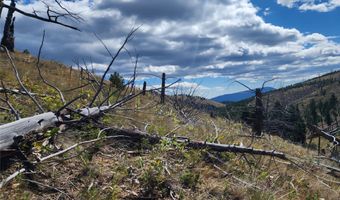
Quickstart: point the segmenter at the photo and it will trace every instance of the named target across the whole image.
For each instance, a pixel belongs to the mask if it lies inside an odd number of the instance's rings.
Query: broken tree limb
[[[66,16],[65,12],[64,14],[61,13],[56,16],[52,16],[51,12],[53,12],[52,10],[48,9],[46,13],[47,13],[47,17],[45,17],[37,15],[37,12],[29,13],[17,8],[7,4],[1,3],[1,8],[13,9],[15,11],[25,16],[32,18],[37,19],[41,21],[57,24],[65,27],[68,28],[75,30],[80,31],[77,27],[63,23],[63,22],[58,21],[58,17],[63,16],[63,15]]]
[[[323,159],[335,162],[339,165],[340,165],[340,160],[337,159],[332,157],[320,156],[315,156],[315,158],[319,159]]]
[[[177,142],[185,144],[186,147],[196,149],[208,149],[213,151],[222,152],[246,153],[250,154],[270,156],[274,156],[284,160],[288,159],[287,158],[285,154],[281,152],[278,152],[274,150],[269,151],[267,150],[257,149],[239,146],[233,145],[223,144],[211,143],[203,141],[199,141],[186,139],[181,138],[163,137],[155,135],[151,135],[147,133],[141,131],[120,129],[116,128],[108,128],[105,132],[112,133],[122,135],[130,136],[131,138],[140,139],[144,138],[149,140],[149,141],[153,143],[157,143],[164,139],[165,140],[174,140]]]
[[[315,133],[308,138],[314,138],[320,136],[326,139],[334,144],[334,145],[339,146],[340,144],[340,140],[336,137],[322,130],[318,127],[314,125],[312,125],[308,127]]]
[[[25,168],[23,168],[15,172],[11,175],[7,177],[7,178],[0,182],[0,189],[2,188],[9,182],[17,176],[22,173],[25,172]]]
[[[0,93],[8,93],[20,95],[25,95],[40,96],[47,96],[45,95],[40,95],[35,93],[31,93],[27,94],[25,91],[21,91],[17,89],[4,88],[0,87]]]
[[[187,146],[192,148],[199,149],[206,148],[210,149],[214,151],[223,152],[228,152],[243,153],[247,153],[251,154],[260,155],[274,156],[282,159],[286,159],[286,157],[284,153],[278,152],[274,150],[270,151],[245,147],[233,145],[221,144],[211,143],[200,141],[188,141],[187,144]]]

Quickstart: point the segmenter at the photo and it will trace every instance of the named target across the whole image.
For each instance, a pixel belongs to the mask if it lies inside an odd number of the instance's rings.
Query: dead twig
[[[2,45],[1,47],[5,50],[6,54],[10,61],[12,67],[14,71],[15,75],[16,78],[21,87],[25,92],[37,106],[42,114],[43,113],[45,112],[41,105],[38,102],[31,94],[26,88],[20,78],[19,73],[11,56],[8,50],[5,46]]]
[[[0,100],[6,103],[10,109],[10,110],[15,116],[16,120],[19,120],[20,119],[20,115],[19,113],[13,106],[10,102],[9,99],[8,95],[5,91],[5,99],[0,98]],[[1,81],[2,87],[6,90],[5,86],[2,80]]]
[[[37,60],[36,67],[38,71],[38,73],[43,82],[44,83],[48,86],[52,88],[58,92],[62,103],[65,104],[66,102],[64,97],[63,94],[59,88],[53,85],[46,80],[42,75],[40,68],[40,60],[42,48],[44,43],[45,35],[45,29],[43,32],[43,35],[41,43],[39,48]]]

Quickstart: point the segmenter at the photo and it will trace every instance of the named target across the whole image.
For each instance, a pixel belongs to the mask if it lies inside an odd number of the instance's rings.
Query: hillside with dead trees
[[[316,125],[310,127],[309,139],[318,138],[319,146],[294,143],[272,134],[265,129],[255,130],[250,126],[214,114],[216,107],[204,99],[194,98],[192,94],[167,96],[167,91],[176,90],[176,84],[181,81],[168,82],[163,78],[159,80],[159,88],[148,89],[146,81],[143,87],[136,87],[136,73],[120,85],[118,73],[114,75],[117,79],[106,80],[118,56],[132,37],[137,29],[132,29],[116,52],[110,52],[111,58],[102,77],[94,74],[85,63],[70,67],[51,61],[41,60],[39,56],[43,50],[44,36],[42,40],[38,58],[26,53],[11,52],[3,45],[0,54],[1,61],[0,76],[1,80],[0,95],[0,155],[1,161],[0,184],[0,199],[16,199],[20,196],[24,199],[320,199],[338,199],[340,189],[340,162],[337,153],[339,140],[332,130],[322,129]],[[327,147],[320,147],[320,139]],[[138,62],[136,56],[135,69]]]

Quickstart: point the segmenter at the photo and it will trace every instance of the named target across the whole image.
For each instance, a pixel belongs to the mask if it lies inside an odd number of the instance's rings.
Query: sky
[[[96,38],[94,32],[98,35],[114,54],[119,48],[128,32],[135,27],[140,27],[113,66],[111,72],[117,71],[127,78],[133,73],[135,56],[139,55],[138,66],[138,84],[145,80],[151,86],[160,85],[160,80],[155,76],[160,76],[163,72],[167,74],[169,84],[179,77],[183,81],[177,86],[187,89],[198,87],[196,94],[209,98],[224,94],[245,90],[245,88],[234,81],[237,80],[253,88],[260,87],[263,81],[275,78],[268,86],[278,88],[314,77],[329,72],[340,69],[340,28],[337,20],[340,19],[340,0],[193,0],[187,1],[177,0],[69,0],[62,2],[63,6],[82,17],[84,21],[76,22],[66,19],[62,20],[79,28],[81,32],[29,18],[16,13],[16,26],[15,31],[16,49],[21,50],[28,49],[31,53],[36,55],[39,47],[43,31],[47,31],[42,55],[43,59],[49,59],[72,65],[76,62],[92,65],[97,74],[101,75],[110,61],[110,57],[103,46]],[[17,7],[28,12],[37,11],[43,17],[47,9],[41,1],[23,0],[18,2]],[[54,0],[45,0],[51,7],[57,9]],[[3,24],[5,12],[2,13],[1,23]]]

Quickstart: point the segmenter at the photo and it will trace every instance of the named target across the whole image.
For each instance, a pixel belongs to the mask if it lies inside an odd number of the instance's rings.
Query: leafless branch
[[[19,73],[11,56],[10,53],[6,47],[2,45],[1,47],[5,50],[8,58],[9,58],[10,62],[15,74],[17,80],[21,87],[25,92],[37,106],[39,109],[41,113],[44,113],[44,109],[42,107],[38,102],[31,94],[26,88],[22,82],[20,78]]]
[[[261,89],[261,92],[264,88],[265,84],[272,81],[276,79],[277,78],[272,78],[274,79],[267,80],[263,82]]]
[[[18,120],[20,119],[20,115],[19,113],[13,106],[9,101],[9,98],[7,93],[5,91],[5,99],[0,98],[0,100],[6,103],[10,109],[10,110],[15,116],[17,121]],[[4,89],[6,90],[5,86],[2,80],[1,79],[1,84]]]
[[[235,80],[234,82],[235,82],[245,87],[249,90],[253,92],[254,92],[256,91],[252,89],[246,85],[239,81]]]
[[[39,48],[37,60],[36,67],[38,71],[39,75],[43,82],[44,83],[48,86],[52,88],[58,92],[60,97],[61,102],[64,104],[66,103],[65,99],[61,90],[57,87],[48,82],[42,75],[40,68],[40,60],[42,48],[44,43],[45,35],[45,29],[43,32],[43,35],[41,43]]]
[[[139,28],[138,26],[137,28],[133,28],[128,34],[125,39],[123,43],[114,56],[113,56],[111,61],[103,75],[100,82],[100,85],[92,100],[89,105],[89,107],[91,107],[97,98],[99,94],[103,88],[104,81],[106,76],[110,69],[112,65],[120,53],[121,51],[128,42],[132,39],[133,35]]]
[[[74,30],[80,31],[77,27],[70,25],[64,23],[59,21],[58,20],[59,17],[71,17],[75,19],[77,19],[76,15],[67,13],[59,13],[50,9],[49,5],[46,12],[47,16],[47,18],[45,17],[39,16],[37,11],[33,11],[33,13],[29,13],[15,7],[13,7],[4,3],[2,3],[1,7],[3,8],[12,9],[17,12],[25,16],[29,17],[43,21],[60,25]]]

